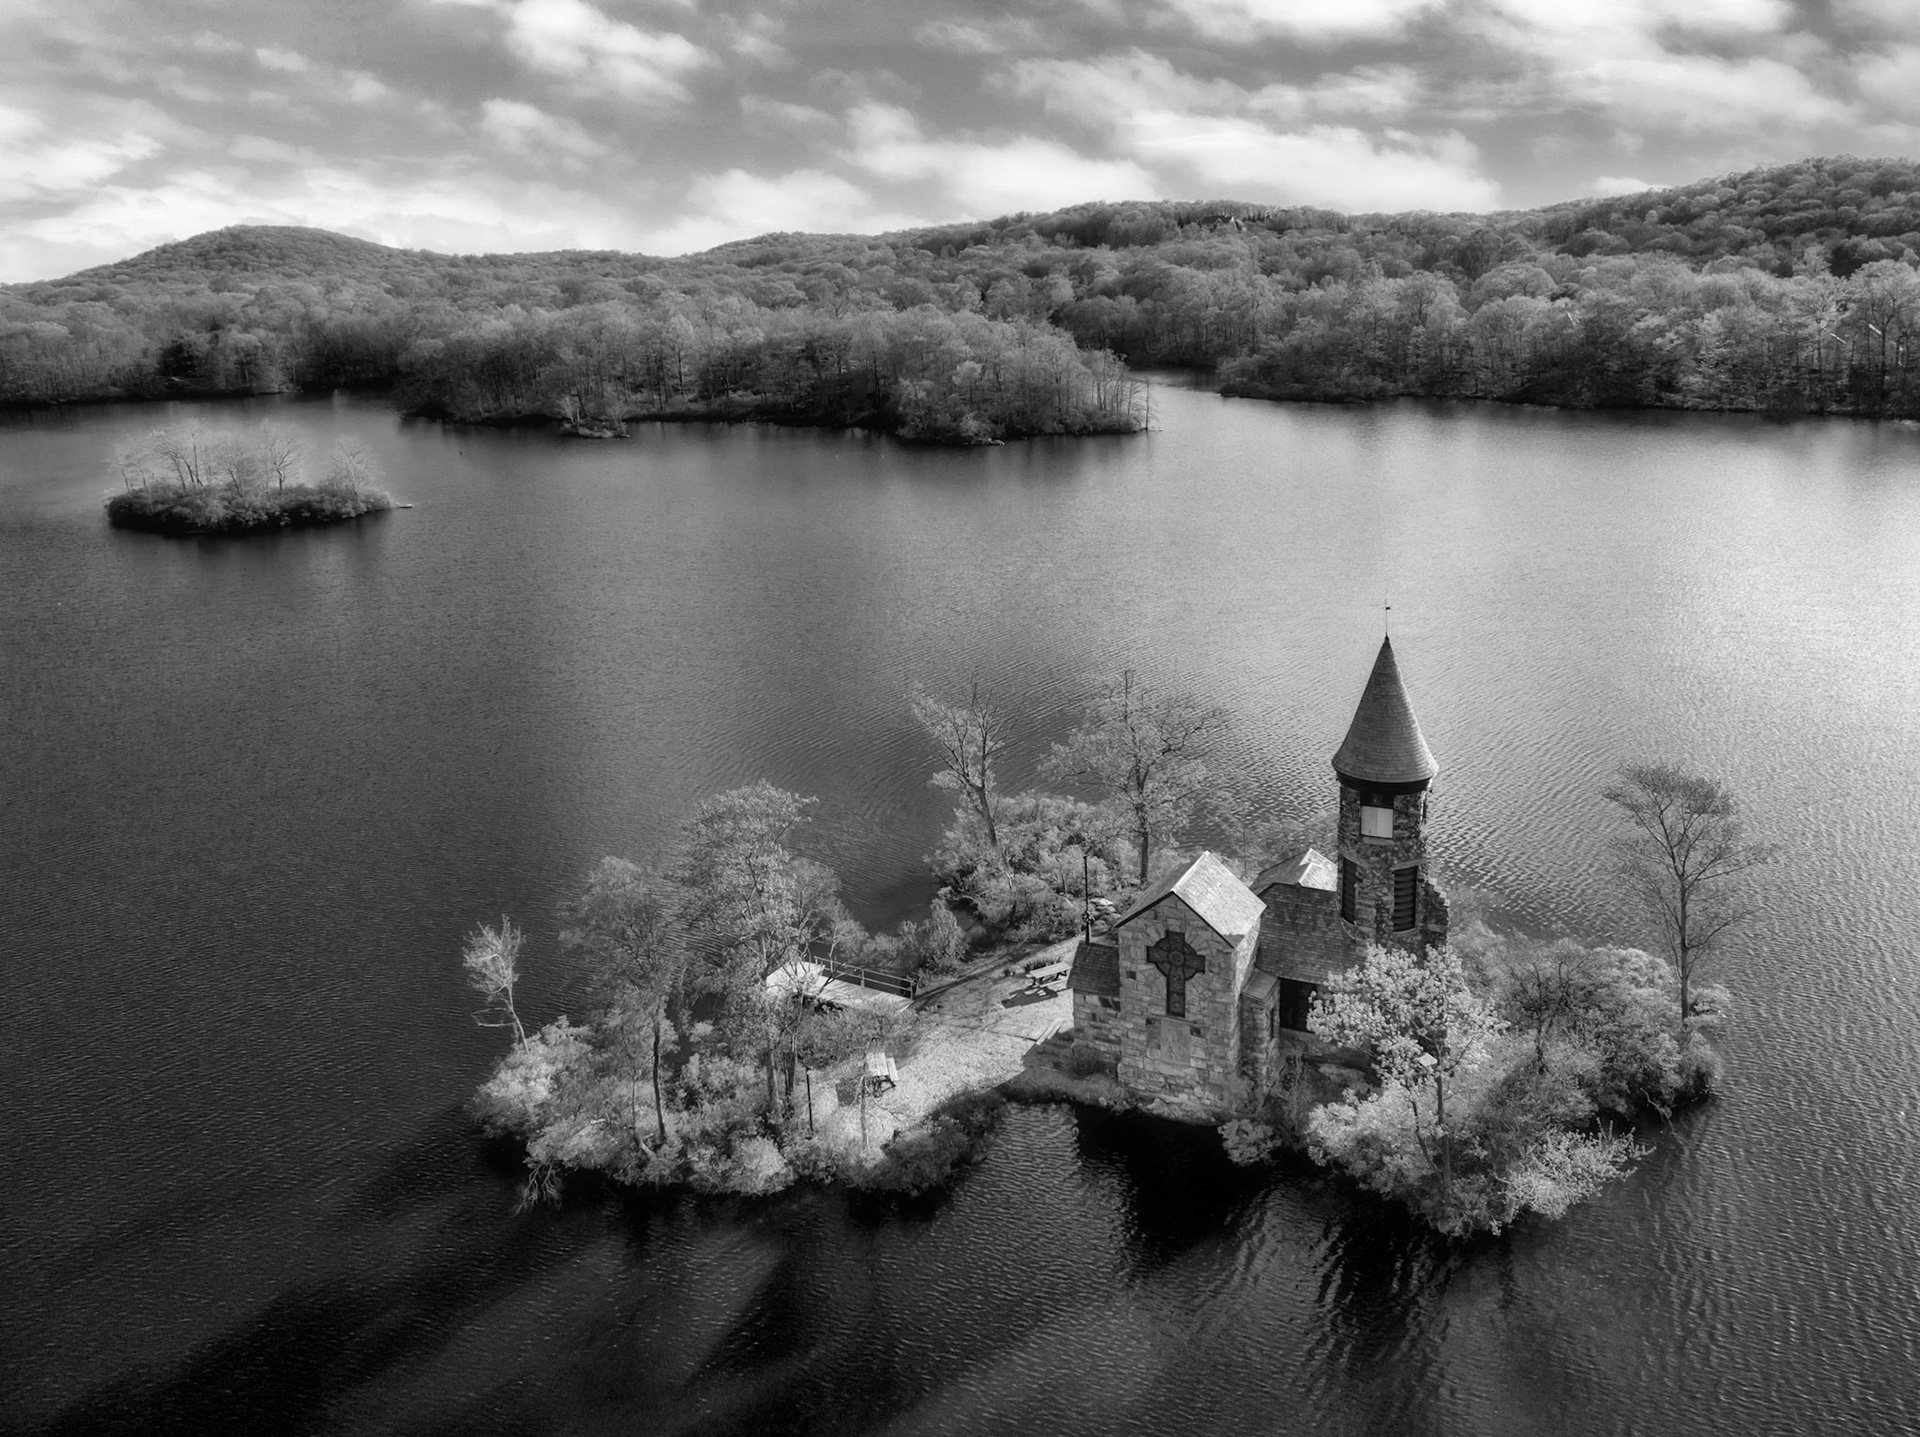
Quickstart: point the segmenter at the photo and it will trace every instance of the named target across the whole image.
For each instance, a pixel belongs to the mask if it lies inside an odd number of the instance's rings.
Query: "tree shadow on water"
[[[1227,1157],[1215,1127],[1166,1120],[1136,1111],[1117,1113],[1095,1108],[1075,1109],[1079,1156],[1083,1166],[1111,1177],[1123,1208],[1130,1252],[1135,1268],[1152,1269],[1167,1265],[1197,1246],[1221,1240],[1239,1230],[1247,1210],[1273,1182],[1272,1173],[1238,1166]]]
[[[590,1224],[551,1221],[546,1214],[514,1216],[511,1184],[501,1180],[498,1158],[478,1136],[454,1125],[465,1120],[457,1109],[441,1113],[357,1187],[306,1241],[330,1243],[345,1271],[285,1288],[256,1311],[167,1371],[139,1370],[113,1380],[69,1405],[38,1431],[50,1437],[72,1434],[261,1432],[298,1434],[329,1429],[329,1409],[406,1367],[429,1358],[489,1307],[574,1257],[595,1235]]]

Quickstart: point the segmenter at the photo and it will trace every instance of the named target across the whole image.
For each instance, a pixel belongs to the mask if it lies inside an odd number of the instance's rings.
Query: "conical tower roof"
[[[1401,679],[1390,639],[1384,639],[1345,739],[1334,756],[1331,764],[1342,777],[1367,782],[1399,784],[1429,781],[1438,773],[1438,765],[1426,743]]]

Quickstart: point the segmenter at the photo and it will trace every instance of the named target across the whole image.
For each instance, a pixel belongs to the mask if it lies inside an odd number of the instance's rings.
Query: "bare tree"
[[[207,483],[220,482],[236,493],[252,489],[262,481],[263,469],[261,454],[256,447],[243,438],[228,431],[220,431],[204,437],[202,452]]]
[[[1734,882],[1742,873],[1775,857],[1774,846],[1746,842],[1734,795],[1718,782],[1689,774],[1672,764],[1628,764],[1621,767],[1616,782],[1603,790],[1603,797],[1622,811],[1631,827],[1613,841],[1620,870],[1654,921],[1678,975],[1682,1037],[1693,1014],[1691,991],[1696,973],[1713,954],[1726,933],[1752,913]]]
[[[1205,756],[1211,742],[1229,721],[1225,708],[1205,705],[1185,691],[1151,692],[1128,669],[1092,703],[1083,722],[1063,744],[1056,744],[1041,767],[1057,779],[1085,779],[1104,789],[1125,813],[1135,846],[1141,882],[1145,882],[1153,844],[1171,841],[1202,803],[1217,801]]]
[[[379,479],[379,465],[359,444],[344,440],[332,450],[329,457],[326,481],[329,486],[357,496],[365,488],[370,487]]]
[[[262,477],[282,491],[290,479],[298,480],[301,455],[301,443],[297,431],[264,420],[259,427],[255,448]]]
[[[517,1047],[526,1043],[526,1033],[515,1008],[513,991],[518,979],[517,962],[524,940],[523,934],[504,915],[499,930],[483,925],[468,937],[463,960],[471,985],[486,998],[486,1006],[474,1018],[483,1026],[512,1027]]]
[[[981,816],[990,845],[997,851],[999,842],[995,813],[998,789],[995,765],[1008,746],[1011,723],[985,698],[977,675],[971,681],[968,698],[964,704],[951,704],[933,697],[917,684],[909,691],[913,714],[936,750],[941,766],[931,781],[934,786],[955,791]]]
[[[203,487],[208,481],[208,451],[215,436],[208,435],[196,422],[157,429],[148,437],[157,470],[172,472],[176,485],[183,489]]]
[[[157,427],[140,438],[117,448],[114,463],[129,490],[154,486],[184,490],[201,487],[210,481],[210,450],[222,435],[210,435],[196,423]]]

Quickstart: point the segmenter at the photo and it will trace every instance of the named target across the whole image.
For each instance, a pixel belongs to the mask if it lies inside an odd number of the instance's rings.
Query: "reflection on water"
[[[102,458],[155,410],[79,411],[0,423],[0,672],[0,931],[9,1182],[0,1186],[0,1415],[22,1430],[1167,1432],[1893,1431],[1914,1423],[1920,1239],[1912,921],[1920,885],[1920,668],[1920,435],[1903,426],[1422,406],[1271,406],[1163,389],[1151,435],[943,454],[856,435],[683,425],[608,445],[408,423],[358,401],[219,406],[239,424],[270,408],[325,444],[360,436],[417,508],[341,530],[179,544],[104,527]],[[1228,1166],[1210,1134],[1093,1112],[1018,1110],[954,1193],[905,1207],[804,1190],[758,1204],[583,1194],[563,1212],[513,1216],[514,1160],[478,1145],[458,1110],[498,1038],[471,1026],[455,960],[461,933],[504,909],[532,933],[528,1006],[544,1018],[579,1003],[580,980],[553,951],[554,905],[592,858],[655,849],[700,795],[760,775],[821,797],[812,839],[865,919],[888,924],[926,900],[921,863],[943,821],[903,694],[980,671],[1023,725],[1006,777],[1019,786],[1105,670],[1185,681],[1237,713],[1228,759],[1252,802],[1295,820],[1316,813],[1388,600],[1402,662],[1441,766],[1433,833],[1450,876],[1534,927],[1628,937],[1607,879],[1599,785],[1622,756],[1665,755],[1724,774],[1787,852],[1727,976],[1739,995],[1726,1100],[1676,1123],[1633,1179],[1568,1220],[1456,1251],[1300,1164],[1254,1178]]]

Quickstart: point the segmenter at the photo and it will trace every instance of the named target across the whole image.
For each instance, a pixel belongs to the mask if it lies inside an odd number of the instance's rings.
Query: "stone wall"
[[[1121,1048],[1119,1000],[1102,995],[1074,992],[1073,997],[1073,1045],[1076,1052],[1085,1049],[1090,1055],[1110,1064],[1118,1063]]]
[[[1122,1028],[1120,1034],[1119,1082],[1143,1097],[1224,1110],[1231,1104],[1240,1061],[1239,994],[1252,965],[1259,938],[1258,927],[1233,944],[1222,938],[1175,894],[1126,922],[1119,931]],[[1193,950],[1204,957],[1207,968],[1187,981],[1185,1018],[1167,1016],[1165,979],[1147,958],[1147,949],[1169,932],[1179,932]]]
[[[1263,1094],[1271,1085],[1277,1069],[1278,1043],[1277,1015],[1279,983],[1273,976],[1256,970],[1250,975],[1241,995],[1240,1008],[1240,1042],[1242,1071],[1248,1080],[1253,1094]]]

